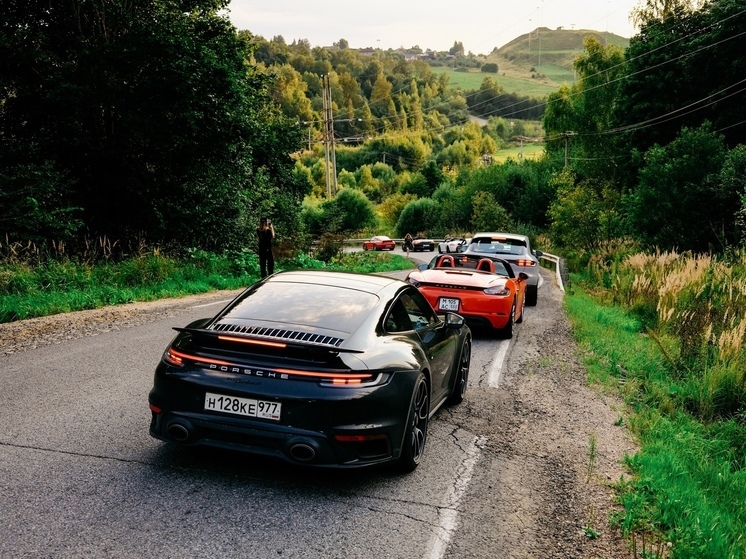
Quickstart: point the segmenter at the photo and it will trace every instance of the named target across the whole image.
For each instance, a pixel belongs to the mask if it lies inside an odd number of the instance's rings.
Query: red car
[[[424,265],[407,275],[407,281],[419,289],[438,313],[454,312],[462,315],[468,324],[473,327],[494,329],[505,338],[512,337],[514,324],[522,322],[528,275],[522,272],[516,275],[508,262],[499,258],[482,255],[470,255],[466,254],[452,255],[447,254],[434,258],[429,265]]]
[[[363,250],[394,250],[395,246],[395,242],[387,236],[374,236],[369,240],[363,241]]]

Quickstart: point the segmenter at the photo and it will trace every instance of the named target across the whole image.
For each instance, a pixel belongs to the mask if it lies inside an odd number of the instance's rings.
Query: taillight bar
[[[280,368],[270,368],[276,372],[282,374],[318,379],[329,382],[335,385],[355,385],[370,381],[375,377],[371,373],[335,372],[307,371],[294,369]],[[241,367],[228,361],[187,354],[169,347],[167,354],[167,360],[172,364],[179,366],[183,365],[184,360],[188,360],[200,363],[205,363],[230,367]]]
[[[531,267],[536,266],[536,262],[532,260],[517,260],[516,263],[517,266],[526,267]]]

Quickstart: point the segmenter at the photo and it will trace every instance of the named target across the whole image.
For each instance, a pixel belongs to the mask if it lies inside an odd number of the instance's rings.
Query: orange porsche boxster
[[[446,254],[437,257],[431,261],[429,265],[424,264],[407,276],[407,281],[419,289],[438,313],[454,312],[462,315],[470,326],[481,328],[493,328],[504,337],[508,338],[512,337],[514,324],[522,322],[525,299],[527,274],[521,272],[516,275],[508,262],[496,257],[463,254],[453,255]]]

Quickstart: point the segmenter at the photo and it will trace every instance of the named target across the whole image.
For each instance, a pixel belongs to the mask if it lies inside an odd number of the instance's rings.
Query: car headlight
[[[419,288],[420,284],[420,282],[416,279],[412,277],[408,277],[407,280],[410,284],[417,288]]]
[[[505,297],[510,295],[510,290],[505,286],[493,286],[483,290],[485,294],[498,296]]]

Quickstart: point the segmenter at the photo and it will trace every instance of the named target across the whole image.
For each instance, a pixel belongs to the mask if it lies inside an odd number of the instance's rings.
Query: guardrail
[[[564,293],[566,283],[569,283],[566,264],[564,259],[558,256],[546,253],[542,253],[540,260],[546,260],[554,264],[557,281],[559,287]]]

